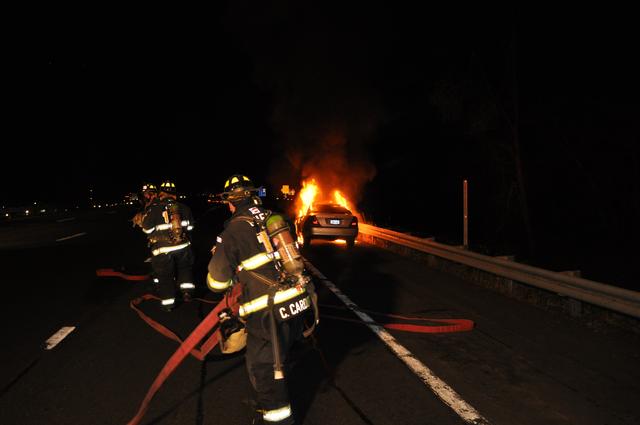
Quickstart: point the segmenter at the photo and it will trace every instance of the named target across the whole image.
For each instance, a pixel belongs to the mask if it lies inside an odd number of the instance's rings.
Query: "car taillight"
[[[351,226],[354,227],[356,227],[358,225],[358,221],[356,217],[353,217],[351,222]]]
[[[318,219],[314,216],[310,216],[311,225],[314,226],[319,226],[319,224]]]

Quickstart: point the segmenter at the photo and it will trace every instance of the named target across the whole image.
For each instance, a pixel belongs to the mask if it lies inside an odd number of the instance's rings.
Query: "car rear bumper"
[[[337,239],[342,238],[356,238],[358,234],[358,228],[331,228],[313,227],[308,230],[308,236],[315,238]]]

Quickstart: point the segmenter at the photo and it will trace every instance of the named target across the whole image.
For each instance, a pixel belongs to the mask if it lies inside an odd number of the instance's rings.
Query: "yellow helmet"
[[[222,193],[222,199],[232,202],[238,201],[242,199],[250,197],[258,191],[249,177],[241,174],[234,174],[225,181],[224,190]]]
[[[154,184],[147,182],[145,183],[143,183],[142,188],[143,189],[141,189],[143,193],[148,192],[157,192],[157,188]]]
[[[175,185],[172,181],[166,180],[161,183],[159,191],[171,194],[176,194],[176,187]]]

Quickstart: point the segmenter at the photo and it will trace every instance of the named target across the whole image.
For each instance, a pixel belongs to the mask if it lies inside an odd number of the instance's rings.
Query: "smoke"
[[[325,197],[331,196],[326,191],[334,189],[339,189],[351,199],[356,201],[365,184],[375,176],[376,170],[374,165],[365,154],[363,145],[357,146],[355,142],[349,143],[344,131],[338,130],[318,135],[316,140],[306,150],[303,146],[293,145],[288,147],[287,159],[297,173],[294,177],[300,180],[314,178],[321,189],[325,191],[321,195]],[[308,140],[314,140],[310,136]]]
[[[271,124],[276,137],[269,173],[269,182],[277,189],[283,184],[299,185],[302,179],[312,177],[325,189],[339,188],[356,202],[366,183],[372,180],[377,172],[368,149],[383,118],[381,102],[374,87],[381,67],[377,66],[379,46],[375,39],[378,26],[374,12],[359,10],[350,11],[343,5],[338,8],[325,3],[295,2],[279,2],[269,5],[252,3],[234,2],[230,6],[227,22],[230,30],[237,34],[250,54],[255,80],[260,87],[267,90],[272,100]]]

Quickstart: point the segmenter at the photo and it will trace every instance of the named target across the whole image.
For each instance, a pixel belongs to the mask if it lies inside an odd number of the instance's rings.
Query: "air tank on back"
[[[282,216],[278,214],[272,214],[267,220],[266,226],[268,234],[273,244],[275,249],[278,253],[285,271],[293,275],[300,276],[304,270],[304,264],[296,243],[293,239],[288,225]]]

